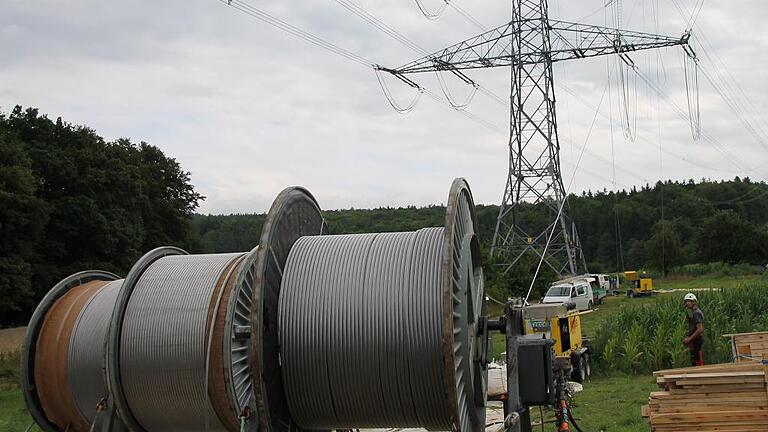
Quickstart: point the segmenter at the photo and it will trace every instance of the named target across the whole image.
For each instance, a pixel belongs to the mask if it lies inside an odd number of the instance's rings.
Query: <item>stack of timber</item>
[[[748,362],[754,360],[768,360],[768,332],[756,332],[752,333],[730,334],[722,335],[731,339],[731,345],[735,362]]]
[[[768,367],[758,362],[721,364],[700,367],[664,370],[653,373],[657,382],[663,391],[652,392],[647,406],[643,407],[643,415],[649,418],[652,431],[657,432],[700,431],[755,432],[768,430]]]

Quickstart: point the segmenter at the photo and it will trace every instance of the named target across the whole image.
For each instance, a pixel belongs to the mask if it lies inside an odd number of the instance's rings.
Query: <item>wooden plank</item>
[[[648,403],[642,409],[642,413],[648,417],[653,432],[711,431],[724,432],[755,432],[768,430],[765,425],[768,414],[768,366],[753,362],[712,365],[705,367],[686,368],[658,371],[653,374],[664,391],[650,392]]]
[[[751,364],[742,364],[729,363],[725,364],[715,364],[702,366],[682,368],[674,369],[662,370],[654,372],[654,376],[662,376],[668,374],[676,374],[692,372],[693,373],[699,373],[712,372],[716,370],[720,371],[737,370],[759,370],[759,367]]]
[[[721,335],[724,337],[744,336],[759,335],[767,335],[768,337],[768,332],[763,331],[761,332],[741,333],[731,334],[727,334]]]
[[[764,376],[766,384],[766,396],[768,396],[768,365],[764,365],[763,370],[764,368]]]

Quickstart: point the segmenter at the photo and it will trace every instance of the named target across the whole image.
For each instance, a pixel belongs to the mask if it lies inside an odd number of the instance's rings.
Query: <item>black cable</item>
[[[539,406],[540,414],[540,424],[542,432],[544,432],[544,423],[543,410],[542,406]]]
[[[443,0],[444,2],[439,9],[435,12],[426,11],[426,7],[422,4],[420,0],[415,0],[418,7],[424,16],[426,18],[430,20],[435,20],[439,18],[445,10],[448,5],[450,0]]]
[[[312,44],[338,55],[367,67],[372,67],[373,63],[365,58],[340,47],[302,29],[277,18],[241,0],[218,0],[223,3],[232,7],[252,17],[260,20],[296,37],[300,38]]]
[[[577,432],[583,432],[581,428],[578,425],[573,416],[572,411],[570,404],[566,404],[567,410],[567,415],[572,425],[573,425]]]

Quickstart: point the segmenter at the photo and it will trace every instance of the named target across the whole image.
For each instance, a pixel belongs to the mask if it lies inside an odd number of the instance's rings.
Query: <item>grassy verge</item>
[[[0,388],[0,431],[24,431],[30,424],[33,421],[27,411],[20,388],[16,387]]]
[[[18,351],[13,353],[0,353],[0,431],[23,431],[29,426],[32,420],[26,409],[21,390],[19,387],[20,378],[19,374],[20,354]]]
[[[640,411],[642,405],[647,404],[647,400],[651,391],[659,390],[652,376],[645,375],[639,376],[619,375],[595,377],[584,385],[584,391],[576,395],[572,404],[573,413],[582,430],[592,432],[646,432],[650,429],[647,420],[641,416]]]

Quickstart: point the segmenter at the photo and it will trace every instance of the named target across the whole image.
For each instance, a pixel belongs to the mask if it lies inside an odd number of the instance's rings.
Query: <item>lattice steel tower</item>
[[[414,87],[420,87],[405,75],[433,71],[450,71],[469,84],[477,86],[462,70],[507,66],[511,67],[511,102],[508,175],[495,230],[492,252],[501,257],[506,272],[527,254],[534,254],[559,274],[575,274],[586,270],[575,225],[569,219],[567,206],[559,213],[565,194],[560,164],[553,72],[553,62],[612,54],[618,54],[628,66],[635,67],[627,53],[633,51],[683,45],[690,56],[695,55],[688,45],[689,31],[679,38],[548,19],[548,0],[512,0],[512,21],[503,25],[395,69],[380,68]],[[521,207],[537,204],[546,206],[550,220],[543,227],[521,217]],[[545,252],[545,245],[551,234],[551,241]]]

